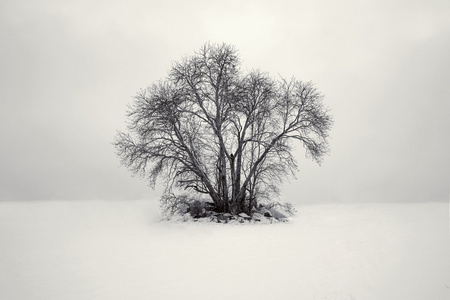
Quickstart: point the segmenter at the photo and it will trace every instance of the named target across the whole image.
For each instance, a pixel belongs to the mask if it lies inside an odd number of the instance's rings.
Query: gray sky
[[[450,154],[450,1],[397,1],[210,1],[27,1],[1,0],[0,5],[0,200],[53,199],[119,199],[158,198],[161,190],[152,191],[143,180],[131,177],[127,169],[120,167],[111,143],[116,130],[124,129],[126,106],[136,91],[166,76],[172,62],[199,49],[206,41],[234,44],[241,54],[244,69],[258,68],[271,74],[313,81],[323,94],[335,121],[331,136],[331,152],[320,167],[304,158],[304,148],[298,147],[300,171],[298,178],[285,185],[283,199],[294,203],[380,201],[444,201],[449,199]]]

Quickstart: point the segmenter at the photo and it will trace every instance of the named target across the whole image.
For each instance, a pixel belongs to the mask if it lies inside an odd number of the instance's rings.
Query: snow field
[[[179,223],[159,222],[156,203],[149,201],[62,201],[48,202],[0,203],[0,299],[244,299],[327,299],[331,300],[372,299],[450,299],[450,261],[449,206],[444,203],[410,204],[356,204],[300,206],[296,217],[289,223],[228,225],[212,223]]]

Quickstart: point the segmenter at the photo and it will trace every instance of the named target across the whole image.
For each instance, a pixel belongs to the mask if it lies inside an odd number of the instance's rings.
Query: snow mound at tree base
[[[267,208],[262,205],[258,208],[254,208],[249,216],[244,212],[238,214],[222,213],[214,212],[213,207],[209,207],[203,204],[199,201],[196,201],[191,207],[182,213],[179,212],[173,215],[166,216],[164,220],[178,222],[198,222],[205,223],[209,222],[227,224],[253,224],[257,223],[262,224],[272,224],[282,222],[289,222],[289,217],[273,208]]]

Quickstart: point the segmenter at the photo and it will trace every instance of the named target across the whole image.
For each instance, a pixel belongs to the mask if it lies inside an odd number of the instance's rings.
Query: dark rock
[[[237,220],[238,218],[238,216],[236,215],[234,215],[230,213],[223,213],[222,215],[223,219],[230,220]]]

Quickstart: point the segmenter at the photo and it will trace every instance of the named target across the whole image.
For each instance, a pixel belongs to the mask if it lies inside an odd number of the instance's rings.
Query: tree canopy
[[[195,194],[205,195],[211,199],[217,211],[234,213],[249,212],[260,201],[276,196],[279,192],[279,185],[286,176],[294,175],[297,170],[297,163],[293,155],[295,141],[304,145],[307,156],[319,163],[328,151],[328,140],[332,119],[322,102],[323,98],[311,82],[305,82],[295,79],[272,78],[267,74],[257,70],[246,73],[241,70],[241,61],[235,47],[225,44],[205,44],[197,53],[174,63],[166,79],[155,83],[137,93],[127,112],[128,121],[127,132],[118,132],[114,142],[121,163],[134,173],[142,176],[154,185],[160,174],[166,181],[166,193],[173,193],[174,189],[188,190]]]

